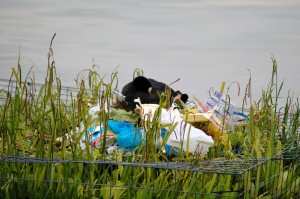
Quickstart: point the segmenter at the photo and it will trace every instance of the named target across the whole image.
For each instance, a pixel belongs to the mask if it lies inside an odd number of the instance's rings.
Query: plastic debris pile
[[[171,133],[169,127],[162,128],[156,141],[157,147],[160,147],[164,143],[165,152],[169,155],[174,155],[178,156],[180,151],[201,154],[206,154],[211,146],[213,146],[220,141],[225,147],[227,140],[226,130],[224,123],[228,124],[232,121],[233,115],[237,113],[235,110],[235,104],[227,102],[225,97],[219,92],[215,91],[213,95],[208,98],[203,102],[196,103],[192,101],[188,101],[184,105],[182,101],[179,109],[178,103],[173,103],[170,109],[161,108],[159,118],[161,125],[175,124],[175,127]],[[144,142],[146,141],[145,129],[141,128],[136,125],[139,119],[145,122],[152,122],[155,113],[160,108],[158,104],[143,104],[136,98],[138,114],[120,109],[110,108],[110,114],[111,118],[107,121],[107,125],[99,124],[95,122],[88,128],[86,132],[83,132],[83,125],[77,128],[75,132],[71,133],[80,138],[80,146],[84,151],[88,143],[94,149],[102,149],[105,140],[106,151],[111,154],[114,150],[127,151],[133,151]],[[99,104],[89,108],[89,117],[96,117],[100,109]],[[115,90],[113,94],[116,101],[123,101],[126,97]],[[207,126],[207,131],[203,131],[194,124],[199,122],[204,122]],[[68,140],[72,142],[71,136],[66,135]],[[63,138],[61,137],[56,140],[60,143]],[[183,108],[183,112],[179,110]]]

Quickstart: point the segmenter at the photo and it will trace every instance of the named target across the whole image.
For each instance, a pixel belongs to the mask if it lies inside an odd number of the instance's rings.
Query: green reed
[[[108,126],[107,122],[110,118],[110,111],[113,107],[112,90],[118,90],[118,72],[114,71],[108,83],[104,81],[104,77],[98,74],[95,66],[88,70],[81,71],[76,80],[78,90],[76,94],[70,93],[70,103],[66,104],[62,99],[62,88],[61,81],[57,74],[53,54],[51,41],[48,57],[48,68],[44,84],[40,87],[38,94],[34,80],[29,73],[23,81],[20,60],[17,69],[13,69],[11,81],[8,86],[6,102],[0,106],[0,151],[3,158],[7,156],[40,158],[45,162],[0,162],[0,195],[12,197],[26,196],[30,198],[58,198],[62,197],[81,198],[214,198],[222,197],[233,198],[240,197],[241,192],[243,198],[269,197],[277,194],[282,197],[288,198],[299,195],[297,188],[300,182],[299,163],[294,158],[288,159],[287,155],[297,155],[299,147],[299,102],[293,103],[292,97],[288,96],[284,107],[278,107],[278,102],[283,84],[277,84],[277,62],[272,58],[273,70],[270,83],[266,91],[262,91],[261,99],[256,102],[251,100],[249,116],[250,122],[245,121],[242,127],[229,133],[227,146],[212,147],[208,156],[201,156],[180,150],[180,157],[168,157],[164,151],[164,146],[170,134],[178,123],[161,125],[160,116],[163,107],[169,107],[170,93],[166,92],[161,95],[160,105],[154,116],[154,121],[136,122],[143,129],[146,141],[137,148],[135,153],[126,154],[119,152],[110,155],[106,154],[105,145],[106,141],[105,135],[103,141],[102,148],[94,149],[86,142],[86,150],[82,150],[79,146],[80,139],[95,120],[100,125],[105,127],[104,136],[107,132]],[[133,163],[188,162],[193,166],[201,166],[202,161],[212,162],[219,159],[227,158],[231,160],[239,159],[241,155],[246,159],[265,159],[266,161],[250,169],[238,174],[188,171],[146,167],[92,163],[97,160]],[[101,107],[95,118],[88,116],[88,108],[87,102],[90,98]],[[156,141],[161,131],[165,127],[170,128],[160,146],[156,147]],[[238,155],[223,148],[230,149],[234,142],[242,148]],[[141,70],[137,69],[133,76],[144,74]],[[58,137],[63,137],[61,144],[57,145],[56,141]],[[251,89],[251,77],[246,92]],[[71,162],[51,162],[56,159]],[[16,85],[12,80],[16,80]]]

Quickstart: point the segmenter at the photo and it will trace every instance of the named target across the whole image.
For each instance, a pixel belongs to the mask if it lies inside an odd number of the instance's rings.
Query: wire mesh
[[[16,89],[18,89],[17,80],[0,79],[0,105],[5,103],[7,96],[8,93],[12,95],[16,94]],[[70,105],[72,98],[71,100],[71,95],[75,97],[79,89],[75,87],[60,86],[61,93],[60,94],[60,98],[62,102],[66,105]],[[27,90],[32,96],[32,98],[36,99],[40,91],[44,85],[45,84],[28,82],[26,84]],[[54,84],[53,88],[56,93],[57,89]]]
[[[50,198],[57,197],[80,198],[92,197],[101,198],[213,198],[250,198],[268,196],[272,198],[283,198],[300,197],[300,162],[299,129],[297,129],[295,139],[289,142],[284,142],[286,148],[274,150],[276,155],[271,158],[252,159],[242,158],[231,160],[223,159],[190,163],[184,162],[164,162],[150,163],[124,162],[75,160],[45,159],[30,157],[10,156],[0,155],[0,196],[6,197]],[[14,92],[17,82],[0,79],[0,100],[6,100],[6,91]],[[68,104],[72,92],[77,92],[78,88],[62,87],[62,99]],[[280,129],[276,135],[280,139],[284,139],[284,130]],[[43,84],[35,84],[34,93],[38,93]],[[292,128],[288,120],[285,126]]]
[[[2,156],[0,161],[1,167],[0,171],[1,175],[0,179],[2,190],[9,184],[11,189],[18,190],[18,194],[26,194],[27,190],[34,189],[42,190],[44,196],[50,196],[49,187],[53,190],[65,190],[59,196],[65,196],[69,195],[78,197],[79,189],[85,190],[85,197],[104,197],[113,198],[117,193],[121,192],[123,196],[134,198],[144,194],[153,198],[160,196],[165,196],[169,198],[187,197],[188,198],[202,198],[206,196],[214,198],[252,198],[252,196],[259,196],[271,194],[272,198],[283,198],[287,197],[292,193],[297,196],[300,194],[294,191],[299,189],[299,182],[291,180],[294,175],[299,177],[300,163],[299,155],[289,159],[272,158],[268,159],[250,159],[206,161],[196,163],[174,162],[142,163],[131,162],[93,161],[79,160],[43,159],[30,157]],[[230,186],[226,186],[230,181]],[[277,170],[282,172],[273,172]]]

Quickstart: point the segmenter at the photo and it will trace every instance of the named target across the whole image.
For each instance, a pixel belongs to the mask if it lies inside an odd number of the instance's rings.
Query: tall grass
[[[249,115],[250,121],[245,120],[242,125],[231,131],[224,134],[227,138],[227,142],[213,146],[207,156],[201,156],[180,150],[180,157],[170,157],[165,153],[164,146],[168,137],[168,132],[160,147],[156,147],[156,140],[162,129],[167,126],[171,133],[177,124],[160,124],[160,116],[162,107],[169,107],[168,100],[170,96],[168,92],[162,94],[159,108],[155,113],[153,122],[148,121],[144,123],[137,122],[133,125],[140,125],[144,132],[146,141],[141,144],[134,152],[126,153],[120,151],[107,155],[105,144],[106,140],[104,136],[102,148],[98,149],[92,148],[90,144],[86,142],[86,149],[82,150],[79,146],[80,139],[96,119],[98,125],[105,126],[104,135],[108,134],[108,122],[113,105],[112,90],[118,90],[118,74],[117,70],[113,72],[109,82],[104,82],[104,77],[97,73],[95,66],[88,70],[81,71],[76,80],[78,90],[77,94],[70,93],[71,99],[68,105],[62,99],[62,89],[61,80],[57,75],[52,47],[54,35],[49,48],[48,61],[48,68],[44,84],[37,93],[35,86],[34,77],[30,76],[30,71],[23,81],[21,64],[19,60],[17,69],[12,69],[11,81],[6,92],[7,96],[4,104],[0,106],[0,149],[1,155],[0,194],[7,197],[52,198],[62,197],[81,198],[91,197],[108,198],[235,198],[277,197],[286,198],[299,196],[300,175],[299,170],[299,102],[294,103],[291,96],[287,96],[285,107],[278,107],[278,101],[283,84],[277,82],[277,61],[272,57],[273,70],[270,83],[267,89],[262,91],[262,97],[257,101],[251,100]],[[101,109],[93,119],[88,113],[89,108],[87,102],[91,98]],[[173,167],[165,167],[163,163],[169,165],[187,163],[180,169]],[[232,150],[233,143],[237,143],[241,150],[237,153]],[[251,86],[251,76],[246,91],[248,97]],[[63,137],[61,144],[56,146],[57,137]],[[212,165],[221,160],[223,168]],[[142,74],[142,70],[135,70],[133,76]],[[245,166],[237,172],[236,167]]]

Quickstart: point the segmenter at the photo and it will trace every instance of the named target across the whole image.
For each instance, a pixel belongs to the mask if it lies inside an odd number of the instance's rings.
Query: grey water
[[[272,70],[272,58],[276,59],[278,66],[278,81],[283,83],[282,98],[286,99],[288,93],[293,94],[295,98],[300,96],[299,82],[300,66],[300,0],[256,0],[252,1],[240,0],[193,0],[189,1],[169,0],[152,1],[140,0],[118,0],[114,1],[92,0],[77,0],[69,1],[47,0],[43,1],[31,0],[24,1],[18,0],[0,0],[0,78],[9,79],[13,67],[17,67],[19,52],[23,75],[27,73],[32,66],[36,82],[43,82],[47,69],[47,56],[51,38],[56,33],[52,45],[57,73],[65,86],[75,86],[75,80],[81,71],[95,67],[96,71],[108,82],[113,71],[118,71],[118,86],[120,90],[125,83],[132,81],[134,69],[138,68],[143,71],[144,75],[169,84],[181,78],[171,86],[176,90],[180,90],[201,101],[208,97],[209,88],[220,89],[222,82],[225,82],[225,92],[229,86],[228,94],[237,105],[241,105],[244,97],[245,88],[251,77],[252,100],[257,101],[270,82]]]

